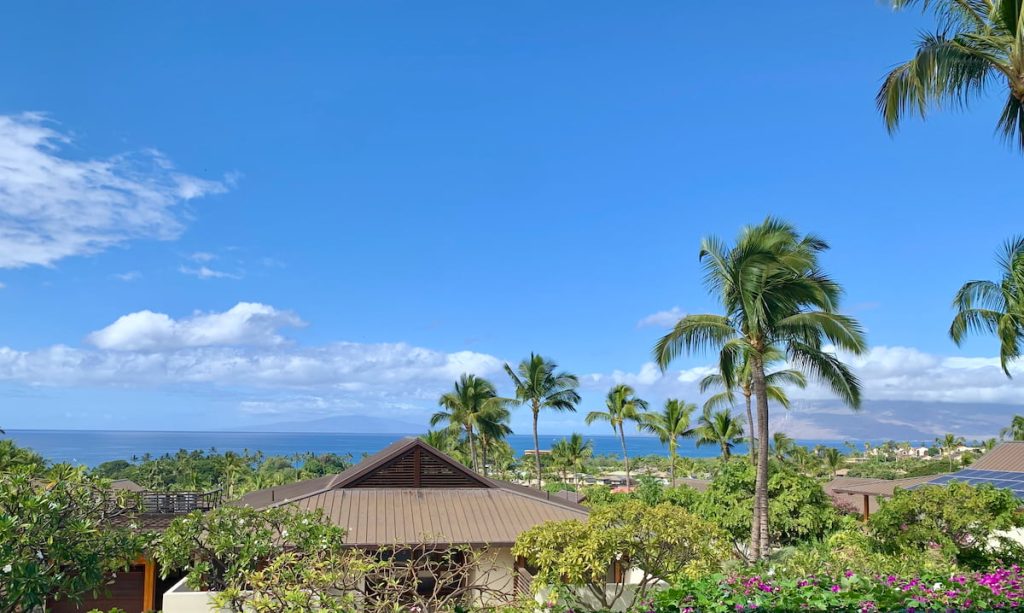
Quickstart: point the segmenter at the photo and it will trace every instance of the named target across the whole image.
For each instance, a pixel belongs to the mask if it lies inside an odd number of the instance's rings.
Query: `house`
[[[110,578],[100,593],[83,598],[81,603],[66,601],[51,601],[46,606],[47,613],[68,613],[95,610],[105,611],[117,608],[127,613],[139,613],[162,609],[162,594],[181,579],[181,575],[172,575],[165,578],[160,577],[159,566],[153,559],[143,556],[134,561],[126,571],[119,572]],[[207,511],[217,506],[221,501],[220,490],[205,492],[152,492],[130,480],[115,480],[111,484],[112,493],[127,492],[127,499],[123,508],[119,505],[110,505],[117,510],[105,519],[111,526],[128,527],[134,530],[152,532],[162,532],[176,517],[196,510]]]
[[[945,485],[953,481],[965,482],[974,485],[987,483],[999,488],[1008,488],[1019,498],[1024,499],[1024,441],[1008,441],[999,444],[973,462],[970,467],[951,473],[893,480],[873,479],[835,479],[824,487],[834,498],[845,496],[853,498],[865,520],[877,509],[879,500],[892,497],[896,489],[914,489],[930,485]]]
[[[916,477],[892,480],[873,478],[860,478],[843,476],[834,478],[822,487],[839,509],[855,510],[866,520],[879,508],[879,500],[892,497],[896,489],[903,488],[910,488],[931,479],[935,476]]]
[[[259,509],[286,506],[305,511],[320,510],[331,523],[345,529],[347,545],[372,550],[386,548],[395,551],[429,548],[440,549],[469,546],[474,551],[487,552],[469,580],[479,584],[483,581],[492,592],[510,595],[528,589],[531,578],[522,560],[513,559],[511,547],[521,533],[544,522],[570,519],[585,520],[589,515],[587,509],[569,500],[534,489],[488,478],[473,471],[417,438],[407,438],[398,441],[355,466],[341,473],[252,492],[231,503]],[[164,599],[164,612],[191,610],[175,608],[171,601],[180,591],[177,585]]]

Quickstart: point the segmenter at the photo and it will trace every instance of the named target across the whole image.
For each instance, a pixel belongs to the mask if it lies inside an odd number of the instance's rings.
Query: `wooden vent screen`
[[[484,486],[464,469],[453,465],[432,454],[417,447],[387,462],[363,477],[357,482],[353,483],[348,487],[365,488],[478,488]]]

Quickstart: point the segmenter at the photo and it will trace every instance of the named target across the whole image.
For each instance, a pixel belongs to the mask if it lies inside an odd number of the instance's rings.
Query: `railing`
[[[518,567],[515,569],[514,582],[514,590],[517,595],[532,595],[531,585],[532,586],[533,577],[524,567]]]
[[[139,502],[138,509],[140,513],[155,514],[184,514],[197,510],[208,511],[218,506],[222,498],[222,490],[217,489],[206,492],[171,492],[167,493],[146,491],[139,494]]]

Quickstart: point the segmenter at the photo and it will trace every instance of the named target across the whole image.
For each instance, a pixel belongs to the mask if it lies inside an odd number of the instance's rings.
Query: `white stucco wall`
[[[213,606],[212,601],[212,596],[216,592],[194,591],[187,586],[185,577],[164,593],[162,613],[228,613],[229,609],[220,609]]]

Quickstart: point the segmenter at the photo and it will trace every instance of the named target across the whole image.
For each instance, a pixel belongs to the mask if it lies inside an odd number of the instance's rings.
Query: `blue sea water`
[[[394,434],[291,433],[124,431],[11,430],[5,435],[19,445],[31,448],[52,462],[66,462],[94,466],[109,460],[129,459],[147,454],[156,456],[181,450],[260,451],[268,455],[289,455],[302,452],[350,454],[357,460],[365,453],[371,455],[403,436]],[[646,436],[627,437],[627,448],[631,457],[650,455],[667,455],[667,450],[657,438]],[[593,441],[596,454],[621,454],[620,441],[614,436],[588,436]],[[718,455],[719,449],[713,446],[697,447],[690,441],[682,441],[679,451],[680,455],[691,457],[712,457]],[[517,454],[533,447],[532,435],[511,435],[508,440]],[[539,435],[541,449],[547,449],[564,435]],[[842,448],[839,441],[797,441],[809,447],[820,444]],[[745,454],[745,445],[736,445],[734,453]]]

